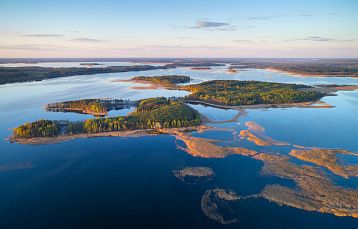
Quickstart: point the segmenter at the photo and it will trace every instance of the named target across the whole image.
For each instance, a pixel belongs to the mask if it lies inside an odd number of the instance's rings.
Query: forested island
[[[115,99],[84,99],[82,100],[66,101],[62,102],[47,104],[45,108],[47,111],[60,112],[75,112],[85,114],[91,114],[95,116],[103,116],[107,115],[109,110],[118,110],[122,109],[129,108],[136,105],[136,101],[125,100]]]
[[[309,102],[317,101],[327,94],[316,90],[307,90],[310,89],[316,89],[310,86],[295,84],[290,84],[254,81],[222,80],[218,80],[206,81],[198,84],[182,85],[177,85],[178,83],[182,83],[191,79],[188,77],[172,75],[173,76],[135,77],[131,79],[135,82],[139,80],[153,83],[157,85],[160,85],[168,89],[185,90],[191,92],[191,94],[184,97],[184,101],[189,101],[204,102],[217,105],[239,106],[244,105],[271,104],[283,104]]]
[[[72,135],[85,133],[89,134],[116,131],[128,131],[150,129],[171,128],[197,126],[201,124],[201,115],[194,109],[180,101],[160,97],[156,98],[144,99],[139,101],[137,109],[133,112],[126,116],[122,116],[105,118],[100,118],[88,119],[84,121],[73,122],[69,121],[62,121],[40,120],[22,125],[13,129],[13,140],[20,138],[51,137],[62,135]]]
[[[192,93],[184,98],[184,100],[190,100],[206,102],[214,104],[234,106],[262,104],[282,104],[293,103],[310,102],[318,100],[324,96],[324,93],[316,91],[304,91],[299,89],[312,88],[305,85],[276,83],[256,81],[219,80],[214,80],[190,85],[180,86],[180,89],[189,91]]]
[[[149,77],[145,76],[141,76],[133,77],[131,80],[138,82],[148,82],[166,87],[174,87],[178,84],[183,83],[187,83],[191,81],[191,78],[187,76],[179,75],[166,75],[162,76],[153,76]]]

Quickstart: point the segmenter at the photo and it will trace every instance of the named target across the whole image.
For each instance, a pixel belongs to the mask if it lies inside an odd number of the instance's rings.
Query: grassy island
[[[162,76],[151,76],[153,77],[141,76],[134,77],[130,80],[137,81],[143,81],[148,82],[166,87],[174,87],[178,84],[183,83],[187,83],[191,81],[191,78],[187,76],[179,75],[166,75]]]
[[[46,104],[46,111],[65,112],[74,112],[86,114],[91,114],[97,116],[103,116],[107,115],[109,110],[117,110],[127,108],[134,106],[136,102],[132,102],[128,100],[123,100],[115,99],[111,100],[107,99],[84,99],[82,100],[68,101],[56,103]]]
[[[14,129],[13,133],[15,138],[52,137],[60,135],[69,135],[85,133],[98,133],[116,131],[125,131],[151,129],[171,128],[197,126],[201,124],[201,116],[197,111],[182,102],[160,97],[161,98],[156,98],[144,99],[139,102],[137,110],[127,116],[123,116],[104,118],[100,118],[88,119],[84,121],[75,122],[67,121],[60,121],[40,120],[22,125]]]
[[[213,80],[191,85],[181,86],[180,89],[186,90],[192,93],[184,98],[187,101],[193,100],[192,101],[204,102],[221,105],[237,106],[244,105],[267,104],[280,104],[295,103],[316,101],[325,95],[324,93],[313,91],[304,91],[299,89],[312,88],[304,85],[276,83],[255,81],[220,80]]]

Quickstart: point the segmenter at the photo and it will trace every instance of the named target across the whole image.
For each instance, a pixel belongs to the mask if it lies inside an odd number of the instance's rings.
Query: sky
[[[39,0],[0,0],[0,58],[36,58],[117,57],[197,57],[216,58],[255,57],[268,58],[273,57],[300,58],[331,57],[335,58],[358,57],[358,0],[352,0],[229,0],[108,0],[104,1],[80,0],[43,1]]]

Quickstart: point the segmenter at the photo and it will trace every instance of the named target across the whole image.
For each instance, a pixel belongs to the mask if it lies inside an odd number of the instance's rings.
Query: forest
[[[13,131],[15,138],[48,137],[52,137],[61,134],[97,133],[115,131],[124,131],[144,129],[170,128],[196,126],[201,124],[201,116],[197,111],[182,102],[166,98],[160,97],[156,98],[144,99],[139,102],[138,109],[127,116],[123,116],[104,118],[97,118],[74,122],[68,121],[61,121],[39,120],[31,123],[27,123],[16,128]]]
[[[215,80],[199,83],[201,84],[196,84],[181,86],[180,89],[189,91],[192,93],[184,98],[184,100],[189,100],[202,101],[215,104],[236,106],[241,105],[268,104],[276,104],[291,103],[315,101],[326,95],[320,92],[310,91],[311,92],[299,90],[301,88],[306,88],[310,87],[305,85],[274,83],[270,82],[252,81],[222,80]]]
[[[175,86],[180,83],[187,83],[191,81],[191,78],[187,76],[179,75],[165,75],[163,76],[154,76],[150,77],[142,76],[133,77],[132,80],[136,81],[147,81],[155,84],[159,84],[166,87],[171,87]]]
[[[14,128],[13,132],[15,137],[23,138],[34,137],[50,137],[57,136],[60,132],[60,127],[59,122],[55,121],[45,120],[41,119],[34,122],[28,123],[26,123],[16,128]]]

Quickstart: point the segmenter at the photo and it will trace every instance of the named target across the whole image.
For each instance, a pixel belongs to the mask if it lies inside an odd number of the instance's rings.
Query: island
[[[210,67],[192,67],[191,70],[209,70],[213,68]]]
[[[300,103],[315,102],[327,94],[321,91],[320,89],[309,86],[297,84],[290,84],[254,81],[224,80],[217,80],[207,81],[197,84],[177,85],[181,83],[185,83],[190,81],[190,77],[186,76],[179,76],[173,75],[171,76],[134,77],[129,81],[140,83],[150,83],[156,86],[160,86],[163,88],[177,90],[185,90],[191,92],[191,94],[183,98],[184,101],[191,103],[200,103],[206,105],[218,107],[222,106],[228,108],[232,106],[259,105],[273,105],[288,104],[297,105]]]
[[[169,99],[162,97],[145,99],[139,101],[137,109],[133,112],[126,116],[122,116],[103,118],[97,118],[74,122],[70,121],[65,121],[39,120],[16,127],[13,131],[12,141],[18,141],[22,139],[49,137],[54,137],[62,135],[71,135],[88,134],[89,138],[93,134],[107,132],[143,130],[154,130],[164,128],[175,128],[197,126],[201,124],[202,120],[200,114],[194,109],[180,101],[173,99]]]
[[[80,63],[80,65],[89,66],[87,65],[93,66],[102,65],[104,64],[96,63]]]
[[[47,104],[45,108],[47,111],[58,112],[74,112],[84,114],[91,114],[95,116],[106,116],[108,113],[108,111],[129,108],[136,105],[136,101],[125,100],[115,99],[83,99],[81,100],[67,101]]]
[[[278,104],[297,103],[315,101],[323,97],[326,94],[315,91],[304,91],[299,89],[309,88],[309,86],[294,84],[288,84],[267,82],[255,81],[220,80],[214,80],[191,85],[181,86],[181,89],[186,90],[192,93],[184,98],[186,99],[184,100],[196,102],[204,102],[210,104],[236,106],[244,105],[267,104]]]
[[[187,83],[191,81],[191,78],[187,76],[179,75],[165,75],[163,76],[141,76],[133,77],[130,81],[136,82],[139,83],[150,83],[154,85],[165,87],[170,89],[171,88],[176,89],[176,87],[178,84]]]

